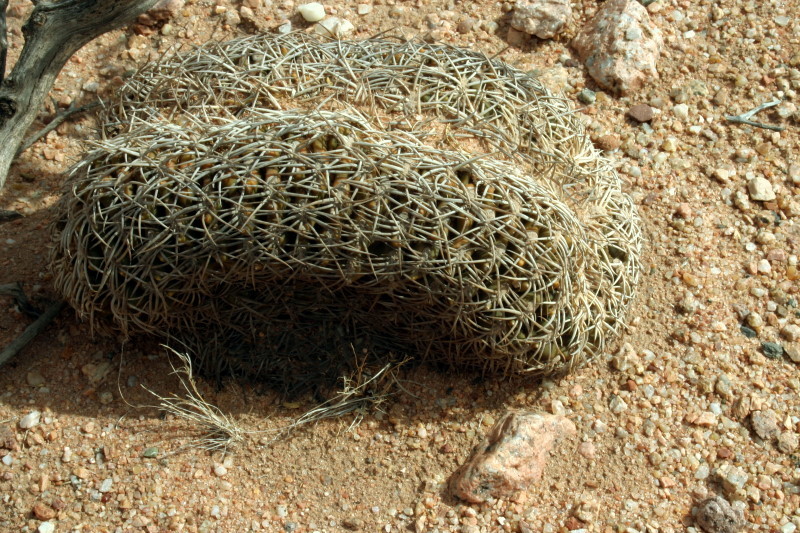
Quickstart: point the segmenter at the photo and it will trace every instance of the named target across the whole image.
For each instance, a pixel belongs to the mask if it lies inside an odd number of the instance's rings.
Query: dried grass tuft
[[[234,419],[224,413],[217,407],[207,402],[198,389],[191,358],[186,354],[167,348],[181,362],[176,366],[170,361],[172,369],[172,374],[178,377],[183,392],[179,394],[174,393],[167,396],[163,396],[143,386],[153,396],[159,401],[158,408],[177,417],[188,421],[199,428],[201,435],[192,441],[189,446],[210,451],[220,451],[226,453],[233,447],[244,441],[245,432]]]

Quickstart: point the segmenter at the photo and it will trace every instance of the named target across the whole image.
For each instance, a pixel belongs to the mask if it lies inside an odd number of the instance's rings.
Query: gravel
[[[797,224],[800,220],[800,138],[790,106],[760,113],[752,119],[786,127],[781,133],[725,121],[724,116],[743,112],[776,98],[797,106],[800,77],[795,0],[783,4],[704,0],[683,3],[653,2],[646,6],[650,19],[665,35],[657,74],[629,97],[601,91],[582,65],[559,61],[565,94],[584,108],[581,116],[596,146],[608,147],[648,227],[648,265],[621,349],[559,379],[532,384],[498,383],[489,378],[411,369],[401,382],[414,396],[399,394],[380,406],[381,411],[326,421],[276,440],[276,429],[316,404],[317,398],[301,398],[298,408],[284,406],[278,393],[244,384],[199,382],[207,399],[253,433],[234,454],[236,466],[225,466],[222,454],[193,449],[189,442],[202,429],[144,406],[155,403],[141,385],[166,395],[178,390],[167,360],[154,348],[97,336],[66,312],[0,375],[0,506],[0,531],[34,531],[57,523],[58,530],[148,530],[267,531],[339,531],[347,518],[363,520],[362,531],[413,530],[424,515],[423,531],[562,531],[584,497],[599,508],[579,530],[633,532],[703,531],[691,509],[718,491],[747,520],[741,531],[792,533],[800,521],[800,469],[791,455],[797,455],[800,336]],[[269,32],[290,20],[307,29],[293,2],[188,2],[152,37],[125,29],[88,44],[67,64],[54,89],[55,106],[42,111],[48,118],[97,81],[97,97],[109,98],[127,72],[173,48],[259,29]],[[550,458],[541,484],[512,499],[471,506],[441,497],[449,477],[489,428],[481,421],[508,408],[549,411],[554,406],[577,425],[577,436]],[[354,39],[389,30],[420,38],[429,31],[426,16],[436,14],[438,35],[445,42],[476,48],[527,70],[546,70],[569,51],[561,38],[507,48],[503,3],[433,1],[364,3],[370,10],[336,0],[325,3],[329,14],[352,22]],[[44,250],[48,210],[63,186],[60,176],[97,127],[91,116],[70,119],[19,157],[3,195],[3,209],[28,210],[24,219],[0,225],[0,260],[6,279],[47,286]],[[9,9],[10,63],[22,42],[21,26],[29,3],[12,0]],[[14,310],[0,314],[0,345],[7,345],[21,330],[23,320]],[[38,500],[52,506],[59,516],[50,523],[30,515]],[[650,121],[622,120],[629,109],[642,102],[650,108]],[[568,35],[576,35],[588,17],[577,8]],[[780,345],[783,354],[770,359],[761,342]],[[226,30],[228,14],[237,10],[242,21]],[[40,414],[34,425],[21,424],[34,410]],[[693,295],[686,308],[678,305],[688,292]],[[100,402],[103,392],[113,393],[109,403]]]

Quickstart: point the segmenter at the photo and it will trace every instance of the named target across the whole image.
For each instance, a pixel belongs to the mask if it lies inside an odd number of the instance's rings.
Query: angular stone
[[[800,439],[796,433],[787,431],[783,433],[779,436],[777,446],[780,451],[787,454],[791,454],[795,452],[800,446]]]
[[[19,427],[22,429],[30,429],[34,427],[39,424],[41,415],[39,411],[34,410],[21,418],[19,421]]]
[[[783,354],[783,348],[780,344],[769,342],[762,342],[761,345],[762,351],[767,358],[772,359],[779,359]]]
[[[337,17],[329,17],[317,23],[314,27],[314,31],[316,34],[331,38],[341,39],[350,35],[354,30],[353,24],[347,20]]]
[[[140,23],[149,23],[153,24],[161,22],[165,22],[175,17],[185,6],[185,0],[160,0],[145,16],[145,20],[140,20]]]
[[[733,416],[741,420],[745,418],[750,414],[751,410],[751,398],[748,396],[740,396],[734,403],[732,407],[732,412]]]
[[[18,450],[18,444],[16,440],[15,432],[13,428],[5,425],[0,426],[0,450],[14,451]]]
[[[717,425],[717,420],[716,416],[713,412],[708,411],[701,413],[698,417],[692,424],[703,427],[713,427]]]
[[[506,414],[494,425],[485,439],[475,450],[469,460],[451,477],[450,488],[453,494],[463,500],[474,503],[483,502],[490,498],[505,498],[524,489],[541,478],[550,451],[556,442],[567,436],[574,436],[576,432],[575,425],[565,417],[552,415],[529,413],[511,412]]]
[[[796,185],[800,185],[800,163],[791,163],[788,167],[787,173],[792,183]]]
[[[719,468],[719,477],[722,487],[726,494],[731,495],[735,494],[743,488],[749,479],[748,475],[742,468],[728,464],[726,464]]]
[[[727,500],[720,496],[715,496],[704,501],[699,505],[695,519],[698,525],[707,533],[736,533],[742,530],[745,524],[744,517],[742,511],[738,509],[734,509]]]
[[[660,30],[651,21],[647,11],[637,0],[609,0],[604,3],[595,16],[578,34],[573,41],[573,46],[586,66],[589,73],[596,82],[606,88],[623,93],[627,93],[638,90],[650,79],[658,78],[656,64],[663,46],[663,38]]]
[[[318,2],[310,2],[312,3],[303,4],[297,7],[297,11],[306,22],[317,22],[325,18],[326,14],[324,6]]]
[[[758,410],[752,412],[750,416],[751,425],[757,436],[766,441],[771,441],[779,436],[780,431],[778,427],[776,413],[771,410]]]
[[[571,20],[572,16],[571,6],[569,0],[536,0],[532,1],[518,1],[514,9],[511,22],[512,28],[543,39],[549,39],[560,33]]]
[[[762,177],[755,177],[748,182],[747,186],[750,197],[751,200],[758,201],[768,202],[776,199],[776,196],[773,190],[772,184],[766,179]]]

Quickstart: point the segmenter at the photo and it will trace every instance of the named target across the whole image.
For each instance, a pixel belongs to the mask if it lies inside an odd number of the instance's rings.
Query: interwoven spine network
[[[147,66],[129,80],[105,118],[105,137],[73,169],[55,227],[51,261],[56,286],[83,317],[126,334],[167,334],[215,346],[200,363],[209,369],[258,376],[271,371],[283,353],[301,357],[321,348],[317,338],[365,333],[431,360],[507,374],[565,371],[602,351],[619,332],[639,277],[641,237],[636,210],[611,165],[592,145],[566,99],[548,92],[536,78],[475,52],[449,46],[389,40],[321,41],[299,33],[282,36],[257,36],[203,46]]]

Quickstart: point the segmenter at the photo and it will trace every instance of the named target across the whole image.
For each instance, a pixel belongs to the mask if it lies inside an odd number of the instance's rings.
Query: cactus
[[[51,261],[55,285],[77,311],[97,326],[126,334],[169,334],[198,349],[201,369],[266,379],[291,367],[298,374],[348,355],[340,347],[352,343],[501,375],[562,373],[598,354],[618,334],[639,278],[641,237],[636,211],[611,165],[592,145],[566,99],[550,93],[536,78],[474,52],[450,46],[377,39],[362,41],[322,41],[300,33],[281,36],[257,36],[206,45],[146,66],[123,86],[118,103],[104,115],[104,136],[72,170],[54,228]]]

